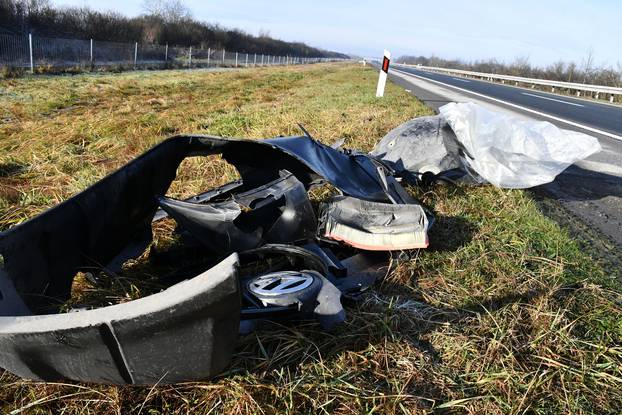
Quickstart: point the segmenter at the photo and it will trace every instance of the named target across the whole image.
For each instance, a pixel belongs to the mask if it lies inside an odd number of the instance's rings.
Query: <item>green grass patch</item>
[[[392,271],[358,304],[347,308],[347,322],[328,334],[313,322],[272,327],[241,338],[229,371],[214,381],[148,388],[74,384],[45,384],[23,381],[6,372],[0,374],[0,412],[85,414],[152,413],[325,413],[329,414],[457,412],[462,413],[620,413],[622,409],[622,299],[616,280],[583,251],[565,231],[543,215],[528,192],[487,187],[440,187],[410,190],[437,213],[437,222],[430,233],[431,245],[410,260],[393,264]],[[169,135],[185,132],[256,138],[298,134],[297,122],[327,144],[345,136],[346,146],[368,150],[390,129],[410,118],[431,112],[393,83],[388,85],[385,99],[375,99],[376,71],[346,63],[214,73],[203,71],[163,71],[13,79],[2,82],[0,138],[0,229],[7,229],[78,192]],[[235,170],[217,158],[185,160],[170,193],[181,198],[235,178]],[[93,293],[83,275],[77,276],[76,296],[132,300],[150,291],[125,275]],[[149,270],[140,259],[128,270],[148,279]],[[171,243],[156,236],[156,247]],[[170,230],[174,224],[164,223],[160,226]]]

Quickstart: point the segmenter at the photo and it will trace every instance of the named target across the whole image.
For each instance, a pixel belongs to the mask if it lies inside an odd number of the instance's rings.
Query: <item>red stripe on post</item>
[[[383,72],[388,73],[389,65],[390,60],[385,56],[383,60],[382,67],[382,71],[385,71]]]

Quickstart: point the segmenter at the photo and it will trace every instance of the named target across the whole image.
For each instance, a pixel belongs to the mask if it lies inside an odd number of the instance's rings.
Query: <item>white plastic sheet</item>
[[[452,128],[458,138],[470,155],[463,162],[487,181],[501,188],[528,188],[553,181],[557,175],[572,164],[601,150],[601,146],[596,138],[582,133],[560,129],[548,122],[532,121],[524,121],[511,116],[490,111],[473,103],[451,103],[439,108],[440,112]]]

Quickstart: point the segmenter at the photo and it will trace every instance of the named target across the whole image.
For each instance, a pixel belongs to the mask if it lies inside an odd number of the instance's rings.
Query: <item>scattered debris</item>
[[[0,234],[0,366],[24,378],[48,381],[65,379],[114,384],[163,384],[206,379],[221,373],[228,365],[239,333],[252,332],[265,321],[315,319],[327,330],[345,319],[342,299],[357,300],[386,270],[390,251],[407,251],[428,246],[428,232],[434,221],[433,214],[410,197],[399,180],[415,184],[440,181],[489,182],[502,187],[526,187],[550,181],[569,164],[600,150],[597,140],[582,134],[559,130],[550,124],[520,122],[468,104],[450,104],[441,108],[441,116],[414,119],[390,132],[370,154],[341,148],[343,141],[327,146],[306,135],[258,140],[228,139],[210,136],[177,136],[166,140],[82,192],[39,215]],[[181,245],[172,255],[159,255],[172,272],[159,278],[169,288],[133,301],[98,308],[62,306],[71,298],[71,287],[77,272],[96,282],[111,277],[128,261],[140,257],[152,242],[152,225],[169,216],[176,222]],[[187,157],[219,154],[238,169],[241,179],[184,200],[165,197],[181,162]],[[308,190],[329,182],[340,194],[322,204],[317,213],[308,196]],[[7,175],[19,170],[9,165]]]
[[[405,191],[385,164],[366,154],[324,145],[307,136],[254,140],[227,139],[208,136],[178,136],[166,140],[81,193],[39,215],[0,234],[0,254],[4,260],[0,273],[0,366],[24,378],[46,381],[64,379],[115,384],[144,384],[167,383],[205,379],[220,373],[230,361],[238,333],[250,332],[267,320],[316,318],[326,330],[345,319],[341,298],[357,299],[385,269],[389,254],[366,253],[352,254],[350,248],[318,238],[318,219],[306,192],[323,183],[331,183],[350,203],[366,205],[362,229],[370,234],[374,250],[410,249],[427,245],[428,215]],[[178,254],[165,257],[174,273],[161,277],[172,284],[165,290],[136,300],[100,308],[76,307],[65,311],[61,306],[70,299],[75,274],[100,269],[98,279],[111,277],[125,262],[141,256],[152,240],[152,224],[169,216],[175,220],[183,245]],[[182,201],[164,197],[185,157],[219,154],[236,167],[242,179]],[[374,223],[376,214],[388,227],[387,235],[376,240],[379,223]],[[196,256],[197,262],[186,264],[188,256]],[[417,225],[405,223],[414,218]],[[202,356],[188,361],[187,356]]]

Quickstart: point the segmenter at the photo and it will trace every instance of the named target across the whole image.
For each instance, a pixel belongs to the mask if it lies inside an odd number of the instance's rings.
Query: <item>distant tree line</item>
[[[255,36],[236,29],[225,28],[219,25],[199,21],[193,18],[191,12],[178,0],[145,0],[144,5],[145,14],[131,18],[115,12],[101,12],[85,7],[56,8],[47,0],[0,0],[0,33],[11,34],[31,34],[47,37],[58,37],[120,42],[134,42],[158,44],[168,44],[172,46],[191,46],[219,48],[248,53],[260,53],[272,55],[286,55],[302,57],[347,57],[346,55],[315,48],[299,42],[287,42],[272,38],[265,32]]]
[[[527,57],[518,57],[511,63],[503,63],[494,59],[469,62],[458,60],[449,60],[436,57],[414,56],[402,56],[397,59],[398,63],[419,64],[425,66],[430,66],[466,70],[489,73],[559,81],[618,87],[622,87],[622,64],[618,63],[616,68],[610,68],[595,67],[593,51],[589,51],[581,64],[559,61],[544,67],[538,67],[531,65]]]

